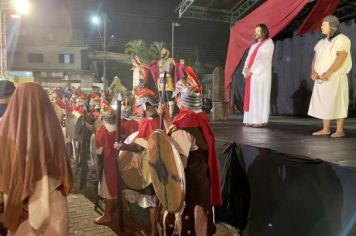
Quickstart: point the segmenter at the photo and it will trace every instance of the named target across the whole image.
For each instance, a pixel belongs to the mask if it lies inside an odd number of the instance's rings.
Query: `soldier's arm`
[[[120,150],[129,151],[138,153],[143,151],[144,149],[143,147],[135,143],[130,143],[132,144],[122,144],[120,148]]]

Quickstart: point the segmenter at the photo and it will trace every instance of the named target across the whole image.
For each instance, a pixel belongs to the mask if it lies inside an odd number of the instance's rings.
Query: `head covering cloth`
[[[60,183],[59,188],[64,195],[68,195],[72,188],[72,177],[69,160],[67,154],[62,131],[54,110],[45,91],[38,85],[34,83],[26,83],[18,86],[13,95],[9,103],[8,108],[0,123],[0,191],[8,196],[8,198],[4,212],[4,223],[10,231],[15,231],[19,225],[20,215],[24,206],[34,192],[37,182],[47,177],[56,180]],[[49,198],[49,192],[46,196]]]

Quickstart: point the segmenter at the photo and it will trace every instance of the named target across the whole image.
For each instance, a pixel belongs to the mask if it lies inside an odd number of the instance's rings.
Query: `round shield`
[[[149,171],[152,179],[152,183],[158,198],[164,209],[171,213],[179,212],[182,208],[185,196],[185,176],[183,164],[179,154],[172,142],[170,137],[161,130],[155,130],[149,137],[147,148],[149,167]]]
[[[137,190],[141,190],[147,187],[151,184],[151,179],[150,177],[147,157],[147,153],[148,152],[144,151],[140,153],[136,153],[128,151],[120,151],[118,165],[121,177],[124,182],[130,189]],[[129,144],[134,140],[138,133],[139,132],[134,132],[125,139],[124,143]]]
[[[70,138],[77,139],[80,135],[83,125],[83,115],[76,111],[72,111],[74,112],[68,113],[66,120],[66,125],[67,133]]]

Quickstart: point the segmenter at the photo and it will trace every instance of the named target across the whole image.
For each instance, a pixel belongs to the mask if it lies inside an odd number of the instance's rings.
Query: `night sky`
[[[135,39],[142,39],[149,44],[153,41],[165,41],[170,48],[171,42],[171,21],[177,21],[182,25],[175,28],[175,53],[178,57],[181,52],[189,52],[195,56],[195,48],[199,48],[199,60],[203,62],[223,65],[224,63],[229,34],[229,24],[223,23],[217,23],[206,21],[182,19],[178,19],[178,14],[175,10],[179,4],[181,0],[108,0],[104,1],[96,0],[83,0],[81,4],[79,0],[32,0],[34,6],[32,14],[24,19],[23,24],[25,28],[30,28],[34,31],[40,31],[60,29],[65,29],[73,32],[77,30],[84,31],[85,38],[89,39],[97,37],[97,32],[93,26],[89,22],[90,16],[104,8],[107,13],[110,21],[108,27],[108,34],[115,35],[117,43],[113,51],[123,52],[124,44],[129,41]]]

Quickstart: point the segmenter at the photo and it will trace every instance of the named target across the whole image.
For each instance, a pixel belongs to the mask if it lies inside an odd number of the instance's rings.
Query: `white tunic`
[[[343,118],[347,117],[349,98],[349,92],[347,75],[351,69],[352,63],[350,51],[351,43],[348,37],[342,34],[340,34],[330,41],[326,38],[319,41],[314,48],[315,52],[315,58],[314,69],[320,76],[330,68],[334,62],[337,56],[337,52],[343,51],[347,52],[347,58],[338,70],[333,73],[328,81],[315,81],[312,95],[309,108],[308,115],[321,119],[329,120]]]
[[[274,49],[274,44],[272,40],[273,39],[269,39],[261,45],[257,52],[255,59],[251,68],[252,75],[251,79],[250,96],[250,102],[249,111],[244,113],[243,123],[250,124],[258,124],[267,123],[268,121],[270,110],[270,99],[272,75],[272,60]],[[252,53],[258,44],[259,43],[254,43],[251,47],[245,62],[243,73],[246,78],[246,74],[244,74],[245,68],[247,68],[249,59]]]

